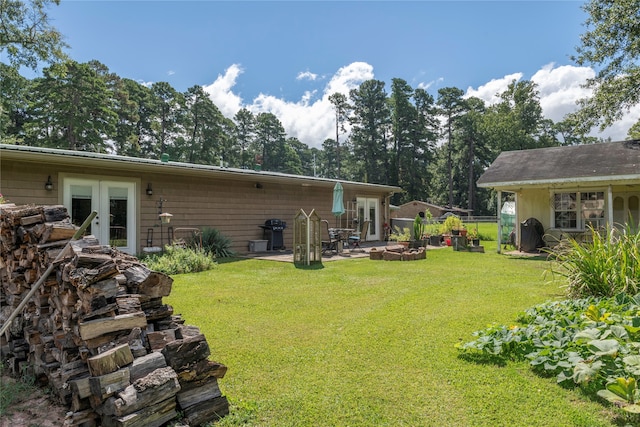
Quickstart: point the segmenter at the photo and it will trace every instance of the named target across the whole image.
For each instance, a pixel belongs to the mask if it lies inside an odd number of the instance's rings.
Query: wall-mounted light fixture
[[[263,185],[259,182],[258,181],[255,185],[255,188],[260,189],[264,188],[263,187]]]
[[[146,193],[148,196],[152,196],[153,194],[152,184],[150,183],[149,182],[146,189]]]
[[[47,180],[45,184],[44,185],[45,190],[50,191],[54,190],[53,189],[53,183],[51,179],[51,176],[49,175]]]

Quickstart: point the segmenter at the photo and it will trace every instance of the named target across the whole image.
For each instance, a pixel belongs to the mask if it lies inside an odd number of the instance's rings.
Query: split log
[[[13,207],[8,207],[7,205],[3,205],[2,213],[5,218],[9,223],[11,225],[17,225],[22,217],[27,217],[37,215],[41,215],[43,211],[43,208],[39,206],[22,206],[18,207],[14,205]]]
[[[198,387],[193,387],[189,389],[180,391],[177,395],[177,401],[181,408],[185,410],[192,406],[204,401],[212,400],[217,397],[222,396],[216,378],[209,378],[208,380]]]
[[[92,397],[96,398],[101,402],[130,385],[130,374],[129,369],[126,367],[117,371],[101,376],[94,376],[89,378],[89,383]]]
[[[72,223],[64,221],[59,221],[59,222],[39,224],[36,228],[42,226],[40,233],[40,243],[45,243],[55,241],[63,240],[67,240],[71,239],[77,230],[77,227],[72,224]]]
[[[192,364],[196,362],[207,358],[210,354],[210,350],[204,335],[201,334],[196,336],[174,341],[166,345],[162,351],[168,365],[178,372],[189,367]]]
[[[48,206],[44,206],[43,210],[44,222],[53,222],[62,221],[69,218],[68,211],[64,205],[52,205]]]
[[[137,412],[110,420],[109,417],[105,417],[103,427],[159,427],[177,417],[175,398],[172,397],[161,402],[143,409]]]
[[[44,216],[40,213],[36,215],[27,216],[23,217],[20,218],[20,224],[23,226],[27,226],[43,222],[44,218]]]
[[[126,269],[123,272],[127,278],[131,293],[137,293],[149,296],[153,298],[164,297],[169,296],[173,280],[170,276],[160,272],[153,271],[142,265],[138,264]]]
[[[72,268],[65,279],[81,291],[88,286],[100,281],[111,277],[118,273],[118,267],[114,260],[111,259],[93,268],[86,268],[82,267],[78,268]]]
[[[114,372],[123,367],[132,363],[134,358],[128,344],[123,344],[98,355],[88,358],[87,362],[91,375],[96,376],[102,376]]]
[[[215,378],[219,379],[223,378],[228,368],[222,364],[206,359],[198,362],[179,372],[178,375],[179,380],[185,391],[192,386],[196,387],[201,385],[210,378]]]
[[[90,377],[86,377],[84,378],[80,378],[68,381],[69,386],[71,387],[72,393],[80,399],[85,399],[91,396]]]
[[[200,425],[213,420],[218,420],[229,414],[229,404],[227,398],[223,396],[220,396],[210,400],[203,401],[184,410],[184,414],[190,425]]]
[[[195,326],[191,325],[180,325],[176,330],[176,338],[178,339],[182,339],[196,336],[201,335],[201,332],[199,328]]]
[[[118,312],[118,314],[123,314],[136,312],[141,311],[141,304],[140,300],[137,296],[129,295],[124,295],[116,297],[116,301]]]
[[[163,305],[160,307],[144,310],[146,316],[148,321],[150,322],[162,320],[169,320],[173,314],[173,307],[169,305]]]
[[[130,381],[134,382],[139,379],[144,377],[155,370],[158,369],[167,367],[166,361],[163,355],[158,352],[153,352],[135,359],[129,368],[130,372]]]
[[[80,337],[84,340],[89,340],[101,336],[101,335],[124,330],[129,330],[137,327],[144,328],[147,324],[144,312],[138,312],[122,315],[118,315],[112,318],[105,318],[79,323],[79,329]]]
[[[144,408],[166,400],[175,396],[180,390],[180,386],[175,371],[169,367],[165,367],[153,371],[143,378],[139,379],[112,398],[107,399],[102,409],[103,413],[107,415],[115,415],[118,417],[131,414]]]
[[[176,340],[176,335],[173,329],[166,330],[155,332],[151,332],[147,334],[147,338],[149,343],[150,348],[152,351],[159,351],[163,349],[168,343]]]

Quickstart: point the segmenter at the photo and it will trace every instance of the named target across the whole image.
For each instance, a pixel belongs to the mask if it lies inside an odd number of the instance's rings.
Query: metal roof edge
[[[400,187],[390,185],[366,183],[320,177],[316,177],[267,171],[257,171],[249,169],[231,168],[209,165],[195,164],[171,161],[165,162],[159,160],[90,152],[17,145],[0,144],[0,152],[28,153],[37,156],[53,156],[66,158],[89,159],[99,162],[117,162],[123,164],[145,166],[153,168],[169,168],[179,171],[195,171],[206,172],[255,178],[267,178],[307,182],[330,183],[339,182],[351,186],[375,188],[394,193],[403,192]]]
[[[608,181],[628,181],[633,180],[640,181],[640,174],[635,174],[633,175],[620,175],[602,176],[555,179],[529,180],[520,181],[502,182],[487,182],[485,183],[477,182],[477,186],[483,188],[507,187],[524,186],[533,186],[559,184],[567,184],[582,183],[586,182],[590,183]]]

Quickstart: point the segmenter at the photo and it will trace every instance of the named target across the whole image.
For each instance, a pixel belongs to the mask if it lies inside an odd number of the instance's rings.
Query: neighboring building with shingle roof
[[[522,222],[529,218],[535,218],[543,224],[546,233],[557,238],[563,235],[583,237],[588,231],[589,226],[603,227],[609,224],[624,224],[630,221],[637,227],[640,219],[640,140],[626,141],[502,152],[478,180],[477,186],[496,190],[498,194],[511,193],[515,195],[516,207],[516,222]],[[502,201],[496,210],[501,211]]]

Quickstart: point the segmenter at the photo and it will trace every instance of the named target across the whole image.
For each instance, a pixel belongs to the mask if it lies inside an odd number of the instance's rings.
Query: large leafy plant
[[[483,354],[492,358],[499,358],[528,360],[533,369],[546,375],[554,375],[559,383],[571,386],[579,386],[619,406],[627,412],[640,413],[640,396],[636,382],[640,375],[640,294],[632,296],[622,293],[610,298],[587,298],[545,303],[529,309],[518,317],[518,324],[509,326],[492,325],[485,330],[474,332],[475,340],[457,345],[463,354]]]
[[[590,228],[588,233],[593,240],[588,243],[580,242],[571,238],[563,240],[554,248],[550,252],[558,262],[554,264],[553,273],[567,278],[569,294],[574,297],[583,297],[587,296],[606,297],[622,292],[634,294],[640,291],[640,233],[628,225],[622,230],[610,227],[601,231]]]
[[[413,240],[415,241],[419,241],[423,239],[425,235],[425,231],[426,225],[424,222],[422,217],[421,217],[418,213],[414,219],[413,226]]]
[[[217,258],[232,257],[235,253],[231,248],[232,240],[228,237],[224,235],[217,229],[210,227],[206,227],[202,229],[202,244],[204,251],[212,254]]]

